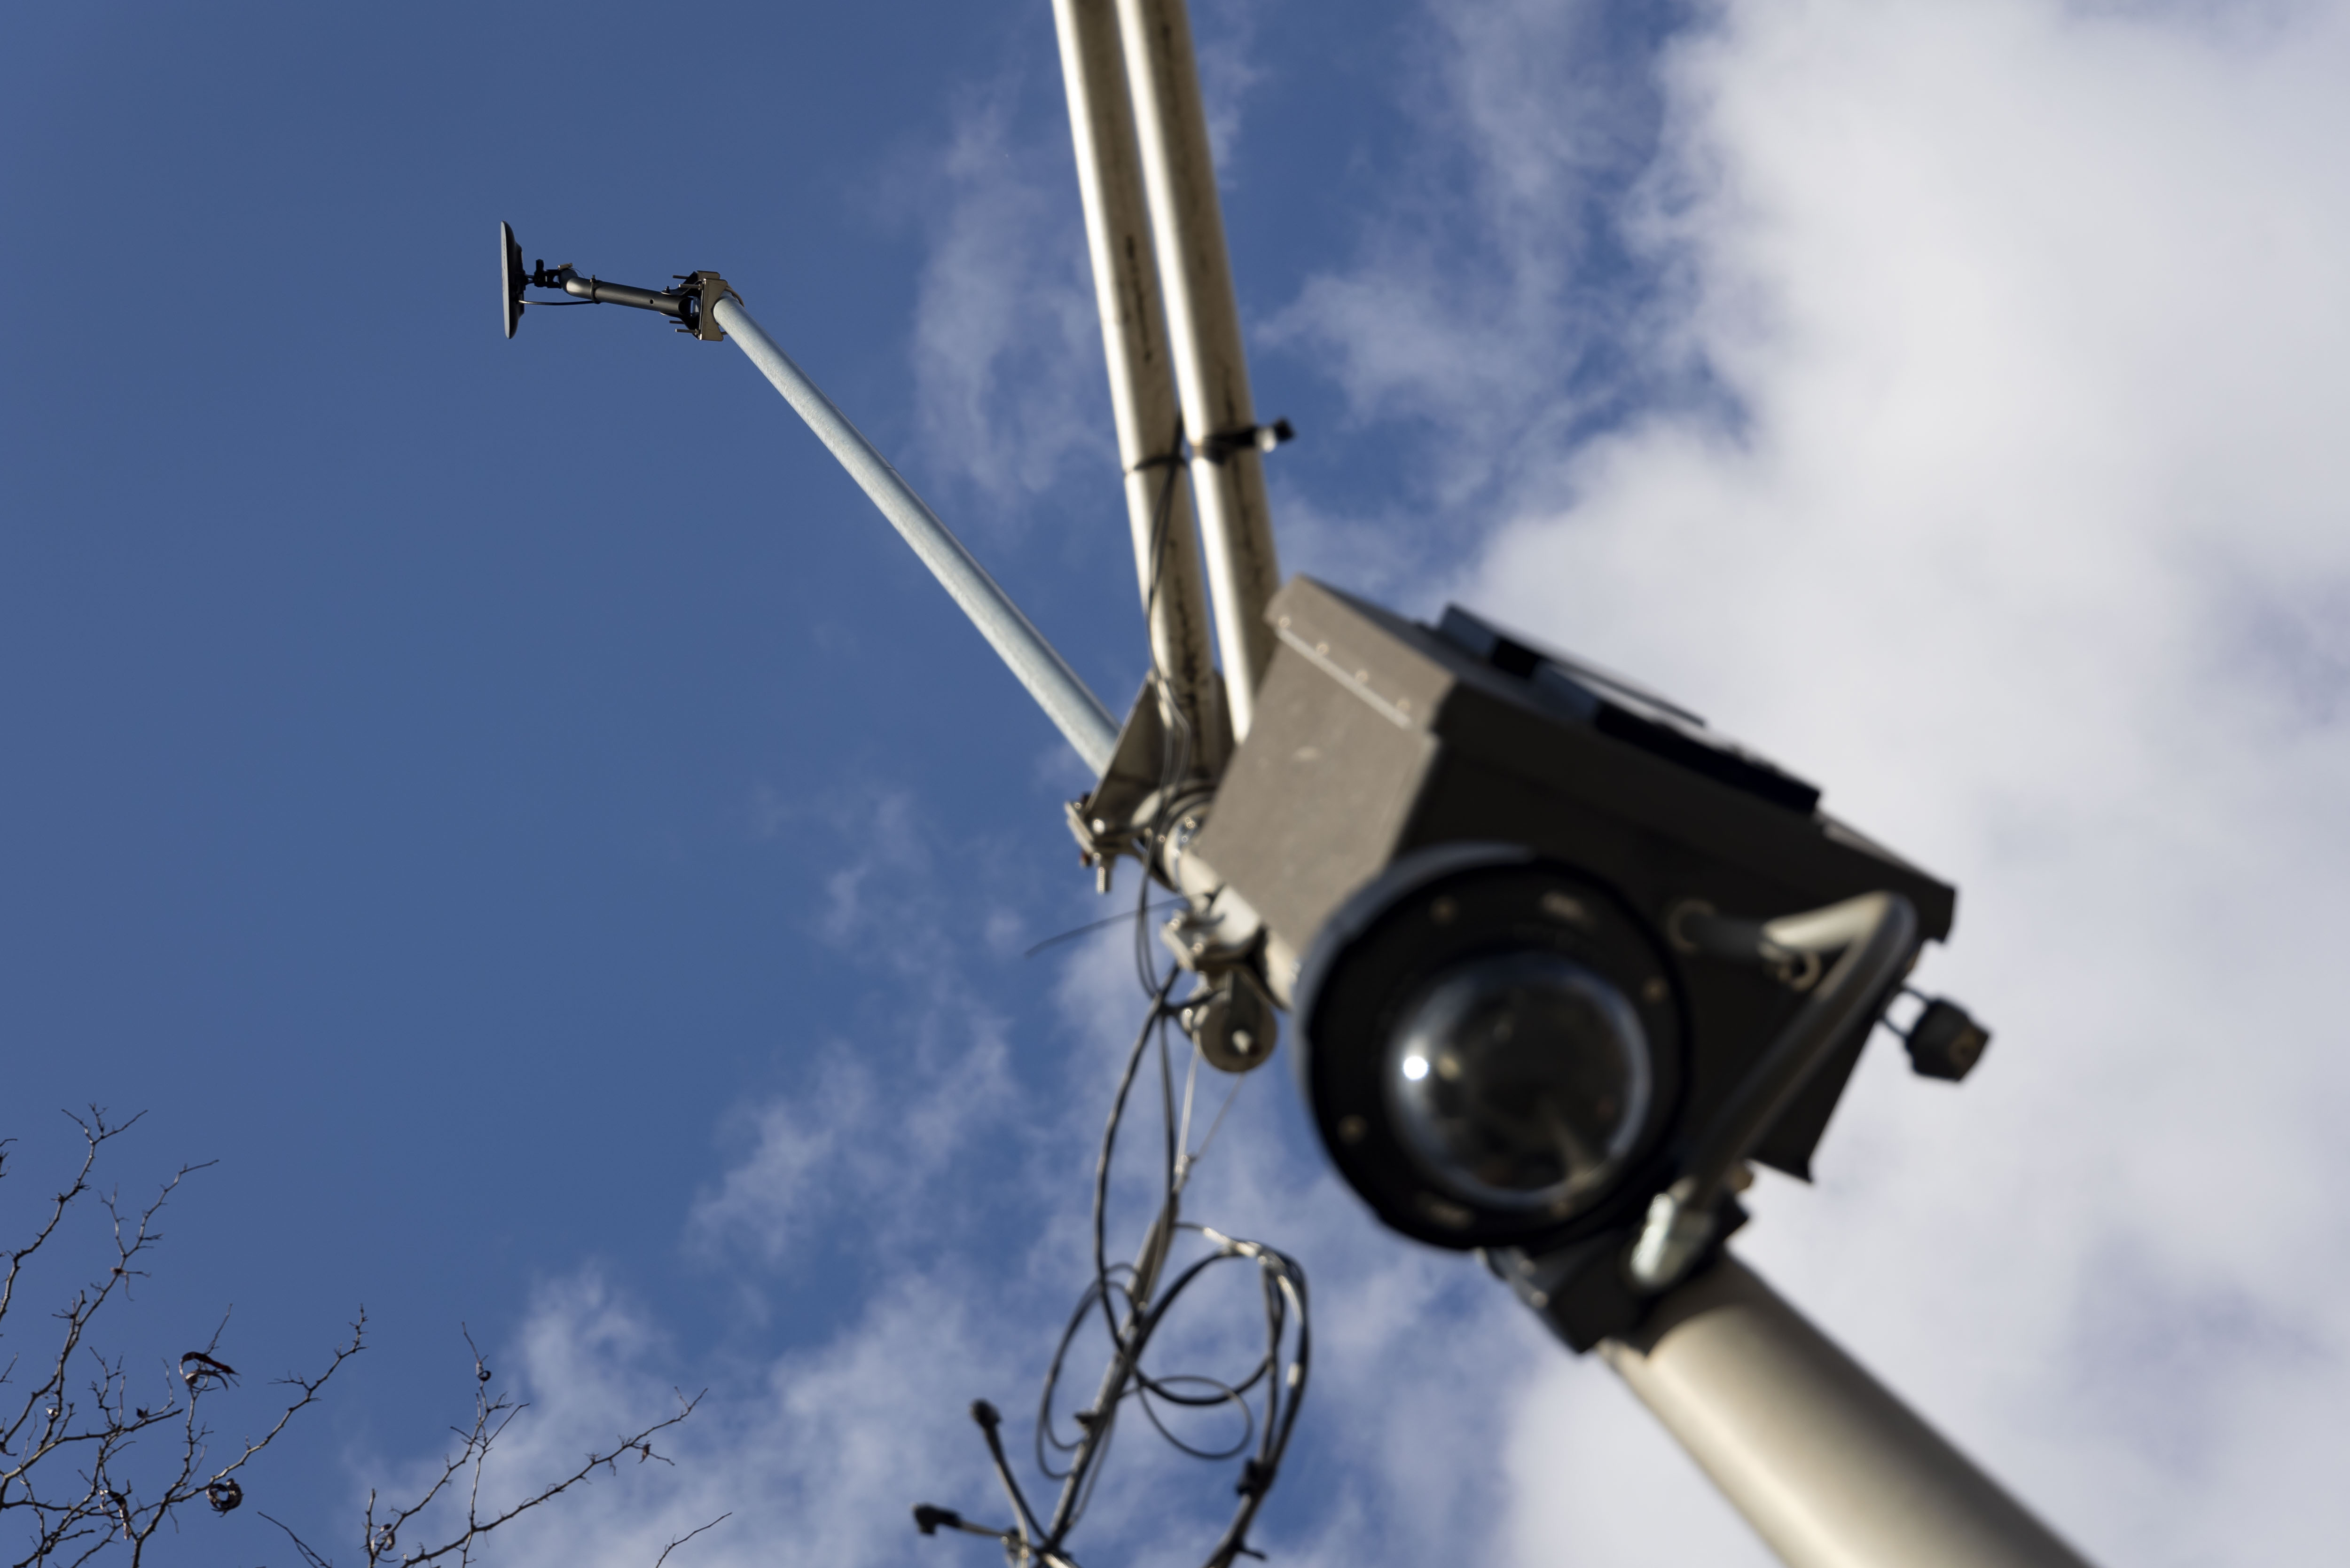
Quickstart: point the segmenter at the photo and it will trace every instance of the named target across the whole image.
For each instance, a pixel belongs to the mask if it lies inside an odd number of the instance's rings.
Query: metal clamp
[[[1918,922],[1912,904],[1898,894],[1880,891],[1817,909],[1760,923],[1726,919],[1702,906],[1684,903],[1668,919],[1669,939],[1683,950],[1774,967],[1799,955],[1842,954],[1694,1143],[1682,1177],[1653,1199],[1626,1267],[1638,1288],[1660,1293],[1682,1278],[1711,1243],[1718,1228],[1717,1208],[1742,1161],[1819,1066],[1857,1025],[1873,1020],[1916,952]]]

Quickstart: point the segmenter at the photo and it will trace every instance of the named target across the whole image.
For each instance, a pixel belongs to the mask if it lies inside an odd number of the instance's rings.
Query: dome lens
[[[1622,991],[1594,971],[1555,953],[1517,952],[1469,961],[1440,974],[1407,1005],[1388,1053],[1387,1095],[1402,1143],[1425,1173],[1451,1196],[1480,1206],[1565,1216],[1588,1204],[1616,1178],[1646,1121],[1650,1094],[1649,1048],[1638,1015]]]

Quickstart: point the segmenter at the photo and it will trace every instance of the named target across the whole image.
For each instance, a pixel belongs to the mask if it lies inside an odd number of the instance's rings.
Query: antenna
[[[513,338],[527,306],[525,289],[559,290],[573,298],[540,304],[611,304],[656,312],[679,323],[678,330],[704,341],[723,341],[726,336],[716,321],[714,307],[722,299],[740,299],[716,272],[700,271],[673,276],[678,288],[655,290],[582,276],[567,262],[549,268],[542,259],[525,273],[522,249],[509,224],[500,222],[501,288],[505,338]]]
[[[523,267],[521,248],[509,225],[502,221],[500,224],[500,254],[504,335],[508,339],[514,338],[525,309],[523,295],[529,279]]]
[[[500,223],[506,336],[511,338],[525,305],[523,288],[559,289],[571,298],[555,304],[612,304],[656,312],[681,323],[677,329],[707,342],[727,341],[730,327],[738,347],[790,403],[918,555],[1090,768],[1106,768],[1115,751],[1119,732],[1108,711],[900,474],[749,315],[739,296],[716,271],[675,275],[679,288],[657,291],[582,276],[567,262],[550,268],[541,260],[525,275],[521,267],[521,251],[509,225]]]

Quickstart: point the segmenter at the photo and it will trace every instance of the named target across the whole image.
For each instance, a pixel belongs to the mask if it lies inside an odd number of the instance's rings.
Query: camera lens
[[[1651,1088],[1648,1046],[1638,1015],[1622,992],[1597,972],[1555,953],[1523,951],[1471,959],[1439,974],[1406,1005],[1388,1052],[1384,1085],[1394,1121],[1407,1151],[1430,1179],[1455,1198],[1475,1205],[1566,1217],[1598,1198],[1618,1173],[1646,1121]]]

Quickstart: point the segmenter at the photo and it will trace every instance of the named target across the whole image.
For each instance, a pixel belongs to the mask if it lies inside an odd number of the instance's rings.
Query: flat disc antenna
[[[523,266],[522,250],[509,225],[500,222],[500,258],[502,279],[503,324],[505,337],[511,339],[515,335],[524,310],[523,293],[529,277]]]

